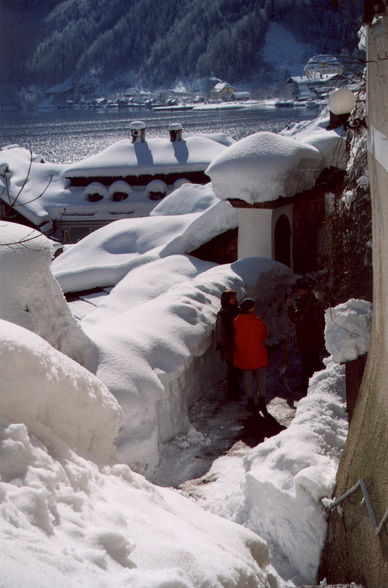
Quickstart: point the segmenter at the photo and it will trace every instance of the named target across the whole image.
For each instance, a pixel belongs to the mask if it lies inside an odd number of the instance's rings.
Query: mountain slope
[[[13,80],[19,80],[22,73],[26,84],[36,83],[49,86],[71,77],[78,80],[93,75],[105,82],[119,75],[126,75],[130,81],[148,88],[166,86],[177,80],[214,76],[233,82],[256,74],[262,77],[271,76],[272,66],[266,62],[261,54],[269,24],[275,22],[284,25],[303,43],[311,44],[313,51],[338,53],[342,50],[352,51],[356,46],[362,11],[361,0],[337,2],[333,0],[301,0],[296,3],[292,0],[214,0],[148,0],[130,0],[125,3],[120,0],[82,0],[42,1],[32,4],[31,0],[18,0],[18,16],[34,17],[40,35],[35,35],[30,57],[18,66],[19,75],[13,76]],[[31,40],[31,28],[24,19],[26,29]],[[16,51],[17,43],[13,41],[12,45]]]

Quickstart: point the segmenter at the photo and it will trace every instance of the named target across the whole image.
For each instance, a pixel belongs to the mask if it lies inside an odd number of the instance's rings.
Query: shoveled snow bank
[[[236,213],[228,203],[216,201],[213,205],[201,211],[193,213],[118,220],[92,233],[68,249],[53,261],[52,270],[64,291],[76,292],[97,287],[112,286],[118,283],[130,270],[161,257],[178,253],[189,253],[221,233],[237,226]]]
[[[194,212],[200,212],[219,202],[213,192],[210,184],[202,185],[195,185],[187,183],[184,184],[162,200],[150,213],[150,216],[173,215],[187,214]],[[237,218],[236,223],[237,226]]]
[[[326,532],[326,516],[320,499],[331,496],[334,486],[339,457],[347,435],[347,420],[344,397],[345,391],[344,368],[329,361],[325,370],[315,373],[310,380],[308,395],[299,402],[295,417],[288,429],[269,439],[252,450],[245,460],[246,472],[244,490],[249,526],[272,544],[299,574],[299,583],[314,583]]]
[[[259,132],[246,137],[229,147],[212,161],[205,173],[210,176],[215,195],[221,199],[229,199],[238,198],[252,204],[258,202],[276,200],[281,197],[287,197],[311,188],[315,182],[323,168],[321,154],[317,148],[301,141],[296,141],[288,137],[268,132]]]
[[[332,354],[334,362],[342,363],[354,360],[359,356],[367,353],[368,351],[372,319],[372,304],[367,301],[359,299],[350,299],[347,302],[325,311],[325,342],[327,350]]]
[[[104,462],[108,462],[116,459],[116,450],[113,439],[117,436],[121,417],[121,410],[117,402],[103,383],[88,371],[69,358],[57,351],[39,336],[10,322],[0,320],[0,339],[1,343],[0,366],[1,379],[0,418],[13,423],[24,423],[33,434],[47,445],[58,440],[85,456]],[[16,452],[12,459],[14,471],[13,477],[18,477],[17,472],[24,464]]]
[[[222,291],[227,288],[235,288],[241,298],[247,291],[257,296],[261,315],[270,325],[270,341],[277,342],[281,336],[281,322],[278,312],[278,297],[284,296],[291,274],[287,267],[270,260],[255,258],[240,261],[230,265],[218,266],[183,256],[169,256],[135,268],[104,298],[97,301],[97,309],[86,315],[82,322],[83,327],[98,349],[99,366],[97,373],[119,401],[124,411],[124,419],[118,442],[121,459],[139,471],[151,476],[159,461],[159,444],[170,439],[188,426],[188,407],[222,377],[224,368],[213,344],[214,323]]]
[[[81,329],[71,314],[59,285],[50,272],[50,267],[52,256],[51,242],[38,231],[19,224],[2,221],[0,236],[0,270],[2,277],[0,281],[0,318],[22,326],[36,333],[46,340],[54,347],[86,367],[92,370],[93,345]]]
[[[43,588],[75,586],[104,588],[126,586],[154,588],[171,587],[193,588],[210,586],[232,588],[244,585],[248,588],[270,588],[262,568],[268,564],[268,550],[263,540],[244,528],[209,514],[171,490],[157,488],[131,472],[127,465],[98,466],[73,451],[92,456],[99,462],[108,462],[114,455],[113,438],[117,431],[119,412],[118,405],[101,382],[77,364],[56,351],[38,336],[14,324],[0,321],[2,392],[0,399],[0,502],[1,583],[8,588]]]

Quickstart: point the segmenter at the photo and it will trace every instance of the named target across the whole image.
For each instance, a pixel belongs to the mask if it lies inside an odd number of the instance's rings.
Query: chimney
[[[133,144],[139,138],[141,142],[145,142],[145,130],[146,126],[144,122],[142,121],[132,121],[130,124],[131,138]]]
[[[168,128],[170,136],[170,141],[173,142],[182,140],[182,130],[183,128],[181,123],[171,123]]]

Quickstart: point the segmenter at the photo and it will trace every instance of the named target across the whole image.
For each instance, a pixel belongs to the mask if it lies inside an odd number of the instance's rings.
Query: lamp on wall
[[[356,118],[350,124],[349,118],[356,105],[356,97],[349,89],[344,87],[335,89],[329,96],[328,103],[330,114],[330,121],[327,130],[335,129],[341,126],[345,128],[350,128],[354,129],[366,125],[365,119]]]

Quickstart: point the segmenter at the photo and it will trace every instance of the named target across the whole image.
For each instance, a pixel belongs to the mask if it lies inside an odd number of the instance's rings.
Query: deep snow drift
[[[38,231],[22,225],[1,221],[0,242],[0,269],[2,277],[0,281],[0,318],[13,322],[36,333],[45,339],[54,347],[93,371],[95,367],[93,363],[94,351],[93,345],[72,316],[60,287],[50,272],[50,266],[52,259],[52,242]]]
[[[210,517],[197,506],[170,490],[157,489],[124,465],[101,466],[114,460],[115,449],[113,442],[121,412],[117,403],[102,382],[76,363],[62,355],[37,335],[7,321],[0,321],[2,392],[0,407],[0,489],[1,583],[8,588],[35,588],[77,586],[88,588],[113,586],[156,587],[240,586],[269,588],[263,569],[269,560],[265,543],[250,531],[220,518]],[[92,457],[99,466],[80,455]]]
[[[98,350],[97,374],[119,401],[124,411],[124,418],[118,441],[120,458],[149,477],[159,463],[159,445],[188,427],[187,415],[189,407],[215,383],[222,378],[224,368],[213,344],[213,327],[222,289],[235,287],[241,298],[248,289],[257,296],[260,310],[270,329],[270,342],[274,344],[280,340],[282,324],[279,319],[284,309],[278,307],[278,297],[284,298],[291,276],[289,269],[278,263],[265,259],[242,260],[231,265],[220,266],[183,255],[186,250],[206,241],[217,231],[222,232],[235,224],[234,210],[228,203],[216,202],[203,212],[118,221],[95,232],[54,260],[52,267],[57,278],[66,290],[77,291],[98,286],[114,286],[107,296],[88,296],[87,310],[78,301],[70,304],[82,319],[81,325]],[[194,191],[191,200],[197,195],[202,203],[202,194]]]
[[[119,458],[150,474],[158,463],[160,444],[180,431],[194,435],[187,418],[189,405],[225,374],[212,341],[213,326],[223,288],[236,288],[239,298],[247,294],[258,299],[258,311],[269,326],[270,343],[277,344],[282,337],[283,311],[281,304],[292,276],[287,267],[267,259],[251,258],[220,267],[186,255],[198,245],[236,225],[235,213],[227,202],[215,203],[208,187],[191,189],[184,185],[179,190],[198,199],[198,209],[191,199],[174,214],[174,193],[160,205],[159,212],[149,218],[115,222],[68,249],[51,265],[54,274],[66,290],[77,292],[98,287],[98,292],[81,295],[69,305],[85,333],[81,347],[93,344],[96,377],[39,337],[40,313],[34,311],[35,320],[26,324],[23,305],[50,296],[62,302],[44,304],[48,322],[56,324],[56,336],[67,331],[63,315],[64,296],[50,282],[45,246],[34,254],[40,260],[28,262],[31,251],[17,245],[17,252],[3,241],[0,260],[13,283],[5,297],[5,320],[0,322],[2,370],[6,377],[4,404],[0,404],[0,529],[2,549],[0,561],[7,588],[62,586],[128,586],[153,588],[248,587],[277,588],[292,588],[303,582],[314,582],[325,529],[325,516],[321,499],[331,495],[340,452],[346,436],[343,368],[328,359],[326,369],[311,378],[308,396],[299,403],[292,426],[250,451],[246,449],[236,458],[221,457],[209,471],[210,480],[197,492],[198,506],[173,490],[157,488],[123,464],[114,463],[118,429]],[[29,298],[24,291],[24,281],[39,268],[39,278],[31,281]],[[269,541],[275,569],[270,567],[267,547],[257,533]],[[11,291],[20,302],[13,322],[7,322],[14,313]],[[345,327],[351,331],[359,319],[356,311]],[[215,517],[200,506],[234,522]],[[342,345],[349,351],[353,341]],[[71,329],[78,332],[79,326],[74,322]]]

